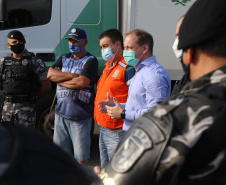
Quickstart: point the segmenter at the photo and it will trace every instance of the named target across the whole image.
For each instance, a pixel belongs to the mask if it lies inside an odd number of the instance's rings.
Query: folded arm
[[[79,76],[78,74],[70,73],[61,72],[59,69],[60,68],[54,68],[50,67],[48,71],[47,78],[52,81],[55,82],[62,82],[66,81],[71,80],[76,77],[80,77]]]
[[[81,89],[85,88],[90,84],[91,80],[88,78],[84,76],[77,76],[79,77],[75,77],[70,80],[61,82],[58,84],[60,85],[70,89]]]

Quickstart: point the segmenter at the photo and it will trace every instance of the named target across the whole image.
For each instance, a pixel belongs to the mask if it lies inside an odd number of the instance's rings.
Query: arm
[[[74,89],[82,89],[87,87],[92,81],[93,84],[96,80],[98,72],[98,62],[96,58],[90,58],[84,65],[80,76],[76,76],[69,80],[65,81],[59,83],[59,85],[63,86],[67,88]]]
[[[90,83],[91,82],[90,79],[84,76],[78,76],[80,77],[75,77],[70,80],[62,82],[61,82],[58,84],[67,88],[74,89],[82,89],[87,87]]]
[[[51,84],[49,80],[43,80],[45,81],[41,81],[40,84],[40,88],[38,94],[38,96],[41,96],[48,92],[51,88]]]
[[[36,76],[35,79],[37,78],[37,81],[32,82],[34,83],[38,83],[39,89],[37,90],[38,92],[37,91],[37,96],[41,96],[48,92],[51,88],[51,84],[49,80],[47,78],[47,69],[45,65],[42,60],[36,57],[33,57],[32,60],[31,67],[32,71],[35,75]]]
[[[70,73],[61,72],[62,64],[62,57],[63,56],[59,57],[55,64],[51,67],[49,68],[47,76],[48,79],[54,82],[61,82],[65,81],[70,80],[75,77],[76,77],[80,76],[78,74]]]
[[[135,110],[127,110],[126,108],[126,113],[125,118],[128,120],[133,121],[140,117],[142,115],[149,109],[155,106],[160,101],[170,96],[170,84],[166,76],[164,73],[158,72],[153,72],[155,73],[148,78],[145,78],[145,80],[143,83],[144,86],[143,86],[145,94],[145,98],[143,101],[144,105],[140,108]]]
[[[70,73],[61,72],[58,68],[55,68],[55,69],[51,67],[50,67],[48,71],[47,78],[52,81],[55,82],[63,82],[68,80],[72,80],[74,78],[79,76],[78,74]]]
[[[105,104],[105,106],[104,106],[106,111],[108,112],[109,116],[113,119],[121,119],[121,113],[125,108],[126,103],[119,103],[115,97],[113,97],[114,103],[112,100],[113,104],[114,105]],[[133,77],[135,74],[135,68],[131,66],[128,65],[125,71],[125,81],[128,86],[130,85],[130,82]]]
[[[214,126],[216,120],[216,113],[217,109],[215,109],[202,100],[199,100],[198,96],[191,101],[183,102],[177,106],[178,108],[171,112],[173,124],[173,132],[171,133],[170,140],[161,158],[158,169],[156,174],[158,174],[157,179],[160,183],[158,184],[174,184],[176,179],[181,175],[185,181],[189,184],[193,181],[194,182],[199,179],[205,178],[205,174],[210,174],[216,170],[221,162],[223,158],[218,158],[221,151],[218,150],[218,155],[215,151],[211,152],[211,143],[207,144],[208,141],[203,142],[202,139],[210,129],[210,128]],[[213,157],[211,154],[216,154],[214,158],[209,161],[205,161],[205,159]],[[167,106],[172,106],[169,100]],[[209,151],[205,150],[205,147],[207,147]],[[184,166],[187,162],[188,166]],[[174,181],[174,183],[170,183],[170,181]],[[217,142],[214,142],[216,147]],[[214,165],[215,170],[212,170]],[[182,100],[184,98],[177,98]],[[225,119],[219,118],[223,121]],[[216,135],[216,132],[213,133]],[[158,108],[155,110],[159,110]]]
[[[116,105],[112,107],[107,105],[105,106],[107,110],[109,116],[113,119],[121,119],[121,114],[124,109],[120,104],[115,97],[113,99],[115,104]]]
[[[214,122],[206,131],[204,131],[197,143],[189,154],[189,155],[185,164],[184,168],[187,172],[191,173],[195,171],[199,171],[201,167],[205,166],[206,164],[210,164],[219,154],[223,150],[226,148],[226,136],[225,132],[226,128],[225,120],[226,116],[226,104],[219,113]],[[194,160],[195,158],[200,159],[195,161]]]
[[[107,113],[107,109],[106,106],[110,107],[114,107],[114,103],[110,96],[109,92],[107,92],[107,100],[101,101],[97,103],[99,108],[99,111],[102,113]]]

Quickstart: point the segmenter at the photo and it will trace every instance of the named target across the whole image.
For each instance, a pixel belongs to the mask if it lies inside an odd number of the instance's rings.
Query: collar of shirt
[[[25,48],[24,52],[22,56],[26,56],[30,54],[29,53],[27,49]]]
[[[137,70],[135,67],[136,72],[143,68],[145,66],[149,67],[150,66],[155,62],[156,62],[156,58],[154,55],[144,60],[139,64]]]
[[[25,48],[24,52],[21,56],[19,60],[18,58],[19,61],[23,56],[29,56],[29,53],[27,49]],[[9,53],[11,54],[7,55],[12,57],[13,55],[13,53]]]
[[[115,67],[118,63],[120,61],[123,59],[123,55],[122,55],[115,61],[117,62],[111,63],[113,62],[108,62],[108,60],[105,64],[106,67],[109,68]],[[113,65],[112,66],[112,64],[113,64]]]

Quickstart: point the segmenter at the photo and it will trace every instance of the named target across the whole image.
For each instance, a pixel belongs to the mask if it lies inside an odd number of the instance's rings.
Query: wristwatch
[[[124,119],[125,119],[125,114],[126,110],[124,109],[121,113],[121,118]]]

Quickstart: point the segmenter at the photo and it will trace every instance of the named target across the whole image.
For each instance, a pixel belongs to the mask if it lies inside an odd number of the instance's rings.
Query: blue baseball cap
[[[71,29],[70,33],[67,35],[69,36],[64,39],[71,39],[69,38],[76,40],[86,40],[87,38],[86,33],[83,29],[79,28],[75,28]]]

